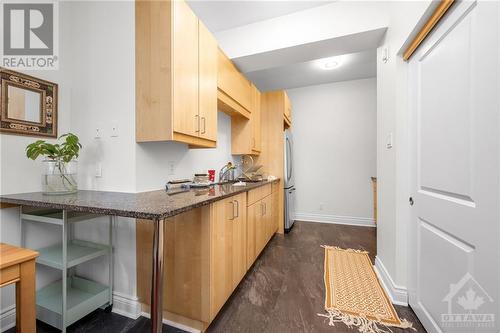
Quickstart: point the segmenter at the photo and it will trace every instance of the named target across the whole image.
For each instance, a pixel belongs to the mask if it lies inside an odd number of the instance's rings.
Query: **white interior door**
[[[500,245],[500,194],[500,135],[499,83],[500,69],[500,5],[495,2],[456,2],[450,10],[410,61],[409,73],[412,138],[412,219],[410,228],[409,302],[428,332],[500,332]]]

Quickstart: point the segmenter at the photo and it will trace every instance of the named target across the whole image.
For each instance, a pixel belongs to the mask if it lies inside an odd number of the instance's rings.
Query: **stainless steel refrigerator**
[[[284,136],[284,170],[284,207],[285,233],[287,233],[292,229],[295,219],[294,215],[295,213],[295,190],[294,173],[295,171],[293,165],[293,139],[291,130],[286,130]]]

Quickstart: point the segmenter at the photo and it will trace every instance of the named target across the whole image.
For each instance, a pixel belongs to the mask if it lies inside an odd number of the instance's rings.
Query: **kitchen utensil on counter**
[[[184,185],[191,183],[191,180],[187,179],[180,179],[178,180],[172,180],[167,182],[166,186],[166,190],[169,191],[175,189],[179,189],[184,187]]]

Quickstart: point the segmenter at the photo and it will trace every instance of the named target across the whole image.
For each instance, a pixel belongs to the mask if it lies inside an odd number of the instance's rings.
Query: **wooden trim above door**
[[[412,55],[416,50],[419,46],[425,39],[430,32],[436,25],[441,19],[454,2],[454,0],[441,0],[439,5],[429,19],[418,33],[416,37],[412,41],[408,47],[405,51],[403,55],[403,60],[408,61]]]

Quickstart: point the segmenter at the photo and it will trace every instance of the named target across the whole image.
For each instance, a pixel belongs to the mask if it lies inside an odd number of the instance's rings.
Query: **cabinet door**
[[[255,228],[255,238],[256,256],[258,256],[265,246],[267,242],[267,221],[268,219],[266,213],[266,197],[258,202],[260,210],[259,214],[256,219]]]
[[[212,284],[211,289],[212,300],[211,313],[213,318],[227,300],[246,272],[246,233],[247,229],[246,222],[246,192],[217,202],[213,204],[212,226],[211,231],[212,235],[211,240],[212,255],[211,260]]]
[[[251,82],[246,79],[238,70],[227,56],[220,50],[218,52],[218,88],[247,110],[251,112],[252,111],[253,101],[252,87]]]
[[[233,198],[228,198],[217,202],[213,204],[213,210],[211,234],[212,234],[211,240],[212,256],[211,261],[212,283],[211,289],[212,301],[211,312],[213,317],[220,309],[232,292],[233,282],[233,263],[232,254],[233,238],[232,231],[233,227],[234,205]]]
[[[284,113],[286,117],[290,120],[291,120],[291,103],[287,94],[284,90],[283,92],[284,96]]]
[[[272,196],[270,195],[262,199],[264,206],[264,228],[263,232],[264,242],[263,248],[267,244],[271,237],[272,229]]]
[[[234,197],[233,196],[235,213],[232,222],[232,247],[233,291],[244,276],[247,270],[246,260],[247,256],[246,251],[247,247],[246,243],[247,225],[246,193],[243,193]]]
[[[270,238],[276,233],[278,229],[279,211],[279,193],[277,190],[272,193],[271,198],[271,212],[270,229],[270,233],[269,238]]]
[[[214,141],[217,139],[217,75],[218,49],[216,40],[210,32],[200,20],[199,22],[199,101],[200,137]]]
[[[174,1],[172,4],[173,15],[172,52],[172,85],[173,99],[172,103],[173,111],[174,132],[194,136],[198,136],[199,131],[198,92],[198,53],[198,20],[185,1]],[[159,89],[162,87],[153,87]]]
[[[259,90],[253,85],[254,101],[254,107],[252,111],[251,117],[252,129],[252,150],[255,152],[261,152],[261,94]]]
[[[257,218],[260,218],[261,210],[261,205],[259,201],[247,207],[247,268],[248,269],[251,267],[255,260],[257,255],[256,254],[256,222]]]

